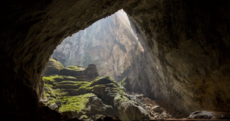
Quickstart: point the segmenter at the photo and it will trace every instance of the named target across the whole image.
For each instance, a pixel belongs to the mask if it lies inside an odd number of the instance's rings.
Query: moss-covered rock
[[[87,77],[91,80],[95,80],[94,79],[99,76],[96,66],[97,65],[92,64],[89,64],[85,70],[84,72]]]
[[[68,66],[63,69],[59,71],[58,75],[71,76],[75,77],[80,76],[84,76],[84,70],[86,69],[79,66]]]
[[[45,68],[44,74],[42,75],[46,76],[57,75],[60,70],[64,68],[62,64],[58,61],[52,58],[50,58],[48,63],[47,64]]]
[[[117,112],[116,110],[118,116],[120,120],[126,120],[124,121],[132,120],[149,119],[149,116],[146,110],[139,105],[138,104],[138,103],[132,100],[129,100],[127,97],[123,96],[122,96],[118,94],[114,99],[114,104],[116,108]]]
[[[106,77],[99,77],[92,81],[91,85],[89,86],[99,85],[103,84],[103,85],[107,84],[111,83],[109,84],[114,84],[118,85],[117,82],[116,82],[108,76],[104,76]]]
[[[60,98],[60,101],[63,103],[59,109],[59,112],[62,112],[60,113],[70,111],[76,112],[78,113],[83,112],[87,110],[89,110],[89,108],[85,106],[89,103],[90,96],[91,97],[95,96],[95,94],[89,93],[85,94],[76,96],[64,96]]]
[[[141,108],[138,104],[133,101],[129,100],[128,96],[124,90],[122,84],[119,84],[108,76],[102,77],[98,77],[92,81],[82,81],[77,78],[72,75],[59,75],[55,76],[43,77],[45,84],[44,90],[43,97],[45,101],[44,103],[51,108],[58,111],[64,115],[68,115],[68,117],[73,118],[80,118],[82,119],[87,118],[91,118],[97,114],[107,115],[111,115],[119,118],[123,120],[134,119],[132,120],[144,119],[142,118],[148,119],[148,116],[143,108]],[[74,72],[83,71],[79,67],[75,68],[76,67],[71,66],[71,68],[66,68],[70,70],[68,71]],[[57,102],[61,102],[60,105],[56,104]]]
[[[132,90],[130,89],[132,89],[130,81],[131,80],[127,77],[125,78],[120,82],[118,83],[121,85],[125,88],[127,92],[131,92]]]

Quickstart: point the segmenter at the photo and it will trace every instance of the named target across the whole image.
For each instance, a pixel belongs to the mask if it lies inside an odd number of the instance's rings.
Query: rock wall
[[[153,52],[154,58],[154,63],[151,63],[156,67],[152,69],[156,72],[154,81],[151,81],[151,88],[154,90],[152,94],[155,98],[169,102],[183,112],[188,113],[194,110],[203,110],[201,109],[220,111],[230,111],[230,95],[229,93],[230,89],[228,86],[230,83],[229,79],[230,77],[230,53],[229,34],[228,36],[230,24],[229,21],[229,1],[202,1],[195,0],[191,1],[175,0],[170,1],[164,0],[143,0],[143,1],[136,3],[125,9],[140,30],[142,35],[146,35],[146,42]]]
[[[229,91],[229,57],[229,50],[230,46],[229,42],[230,22],[229,18],[230,8],[229,9],[230,1],[226,0],[217,1],[199,0],[126,0],[118,0],[114,1],[106,0],[67,0],[38,0],[32,1],[24,0],[22,1],[12,0],[0,4],[1,14],[0,50],[1,54],[0,61],[2,65],[0,69],[2,81],[0,81],[0,93],[2,109],[6,112],[2,114],[10,120],[14,118],[18,120],[23,119],[37,120],[42,119],[47,116],[52,118],[45,120],[51,120],[57,114],[50,112],[44,108],[38,108],[38,99],[41,93],[43,83],[41,79],[41,75],[50,56],[55,48],[65,37],[89,26],[94,22],[115,12],[122,8],[128,13],[130,17],[137,25],[143,35],[147,38],[146,42],[151,49],[154,55],[156,76],[156,80],[151,83],[154,97],[158,99],[170,102],[180,110],[187,113],[198,109],[225,111],[230,111],[229,105],[230,98]]]
[[[49,113],[44,113],[50,111],[44,109],[42,113],[43,107],[39,113],[38,111],[38,100],[40,97],[43,87],[43,83],[41,76],[46,65],[53,51],[56,47],[67,36],[87,27],[99,19],[100,19],[114,13],[123,7],[127,6],[132,0],[127,1],[119,0],[115,1],[99,0],[95,1],[87,0],[78,0],[80,1],[72,0],[61,0],[57,1],[53,0],[37,0],[33,1],[25,0],[21,1],[14,0],[6,2],[0,3],[1,13],[1,19],[0,46],[1,57],[0,61],[2,65],[0,69],[2,81],[0,82],[1,88],[1,104],[4,104],[2,108],[6,113],[2,115],[10,120],[9,118],[34,120],[42,120],[45,116],[47,114],[47,120],[55,119],[55,117],[49,117]],[[42,114],[35,114],[40,113]]]
[[[101,76],[109,75],[117,81],[119,82],[128,76],[130,82],[132,86],[130,91],[136,91],[142,93],[149,94],[153,91],[149,85],[149,81],[155,78],[154,72],[150,69],[155,67],[151,64],[154,63],[152,54],[151,54],[143,41],[143,38],[140,34],[133,31],[132,26],[135,26],[133,22],[131,23],[126,13],[121,10],[110,16],[96,22],[92,25],[84,30],[74,34],[71,36],[64,39],[62,43],[53,51],[52,57],[56,58],[62,62],[65,66],[72,65],[80,65],[85,68],[87,65],[92,63],[97,65],[98,71]]]

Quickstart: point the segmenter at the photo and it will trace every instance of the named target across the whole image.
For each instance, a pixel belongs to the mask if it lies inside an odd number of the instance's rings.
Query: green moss
[[[58,76],[49,76],[47,77],[43,77],[43,80],[45,84],[54,84],[54,79]]]
[[[71,76],[62,76],[64,79],[69,80],[67,79],[72,80],[76,80],[78,78]]]
[[[44,85],[47,87],[53,88],[53,85],[45,83]]]
[[[44,97],[44,99],[48,100],[47,99],[49,100],[44,104],[48,106],[56,102],[56,99],[58,96],[59,95],[56,90],[51,87],[47,86],[47,85],[46,83],[44,89],[45,87],[45,89],[43,93]]]
[[[77,71],[84,71],[86,69],[79,66],[68,66],[65,68],[70,70]]]
[[[125,82],[127,78],[128,77],[124,78],[121,82],[119,82],[120,85],[125,86],[126,83]]]
[[[77,85],[81,84],[80,85],[88,84],[90,82],[82,81],[67,81],[69,80],[65,81],[59,82],[59,84],[79,84]]]
[[[56,97],[56,89],[55,91],[52,87],[48,87],[46,84],[45,87],[46,85],[45,89],[46,87],[45,92],[48,93],[50,96],[55,97]]]
[[[92,81],[92,82],[90,86],[98,85],[103,84],[107,84],[112,83],[118,86],[118,83],[108,76],[103,76],[105,77],[98,77]]]
[[[87,115],[83,115],[78,119],[80,120],[87,119],[89,117]]]
[[[81,87],[81,83],[79,84],[57,84],[57,86],[55,87],[60,88],[70,88],[70,89],[74,88],[75,89]]]
[[[50,57],[49,62],[53,62],[51,63],[53,64],[48,66],[53,67],[60,69],[59,70],[64,68],[64,67],[60,62],[55,60],[52,58],[51,59]]]
[[[77,80],[77,78],[70,76],[44,76],[43,79],[44,83],[49,84],[55,84],[55,82],[58,82],[66,80],[73,81]]]
[[[119,94],[117,94],[114,99],[114,106],[119,105],[123,104],[122,103],[122,102],[126,102],[130,100],[125,96],[123,96]]]
[[[87,93],[87,94],[75,96],[64,96],[59,100],[63,103],[59,109],[59,112],[75,111],[78,113],[82,111],[85,112],[83,111],[90,110],[86,108],[87,103],[89,103],[89,98],[95,96],[95,95],[91,93]]]
[[[114,101],[119,104],[119,103],[127,100],[126,93],[120,88],[119,84],[108,76],[103,77],[99,77],[92,81],[93,82],[82,81],[78,81],[68,80],[71,79],[76,79],[75,77],[69,76],[51,76],[47,77],[43,77],[44,83],[45,81],[45,87],[48,89],[45,89],[44,94],[44,98],[47,99],[49,98],[48,102],[44,103],[48,106],[51,105],[56,102],[57,99],[63,103],[59,109],[59,112],[63,112],[72,111],[83,114],[88,110],[89,110],[86,106],[89,101],[90,97],[95,96],[95,94],[103,96],[101,98],[105,99],[108,97],[105,95],[109,95],[109,92],[103,91],[108,85],[109,89],[113,96],[109,97],[111,98],[110,100]],[[117,94],[121,97],[119,97],[115,95]],[[113,97],[116,96],[115,100]],[[61,89],[56,89],[56,88],[60,88]],[[56,81],[59,80],[61,81]]]

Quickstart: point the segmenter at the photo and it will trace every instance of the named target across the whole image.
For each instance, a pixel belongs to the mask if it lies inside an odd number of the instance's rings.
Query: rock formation
[[[228,33],[230,32],[230,20],[229,16],[230,10],[230,0],[224,0],[215,1],[205,0],[123,0],[96,0],[92,1],[86,0],[38,0],[32,1],[24,0],[20,1],[16,0],[1,2],[1,30],[0,35],[1,69],[0,94],[3,113],[3,119],[14,120],[61,120],[60,115],[44,107],[39,107],[38,101],[41,95],[43,88],[43,82],[41,78],[44,69],[53,51],[61,42],[64,38],[70,35],[86,28],[98,20],[114,13],[123,8],[127,13],[145,39],[146,43],[153,54],[154,64],[155,68],[153,68],[155,77],[150,83],[152,92],[151,95],[156,99],[163,100],[174,105],[179,110],[187,114],[199,110],[205,110],[226,112],[230,112],[230,90],[229,86],[230,70],[230,49],[230,38]]]
[[[92,81],[86,80],[82,80],[82,77],[93,77],[88,75],[92,74],[94,77],[96,72],[92,73],[84,73],[87,72],[93,72],[93,70],[97,70],[95,65],[91,64],[85,69],[78,66],[71,66],[71,70],[67,67],[59,71],[58,75],[52,76],[44,76],[43,79],[45,85],[41,101],[47,106],[48,106],[53,110],[60,112],[63,116],[67,116],[70,119],[74,118],[83,119],[93,119],[98,114],[100,115],[117,117],[121,120],[132,120],[149,119],[149,115],[147,111],[142,107],[141,107],[139,103],[129,99],[129,95],[123,90],[122,91],[122,86],[113,80],[108,76],[104,77],[90,78]],[[45,75],[49,74],[49,71],[46,71]]]
[[[47,64],[45,69],[44,76],[46,76],[57,75],[60,70],[64,68],[62,64],[58,61],[54,60],[56,59],[50,58],[48,63]]]

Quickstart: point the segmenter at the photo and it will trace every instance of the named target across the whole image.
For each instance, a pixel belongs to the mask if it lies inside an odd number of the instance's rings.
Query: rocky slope
[[[91,64],[87,68],[83,68],[79,66],[69,66],[59,70],[56,76],[50,75],[49,71],[46,71],[45,75],[49,75],[42,77],[45,85],[41,101],[47,106],[48,106],[53,110],[60,112],[64,116],[68,117],[70,119],[74,118],[83,119],[94,119],[99,118],[105,116],[112,116],[121,120],[132,120],[149,119],[149,113],[137,102],[131,99],[130,95],[127,94],[125,88],[120,84],[116,82],[108,76],[102,77],[97,77],[98,75],[96,67]],[[54,62],[56,60],[50,59],[51,62]],[[92,78],[86,78],[90,76]],[[57,66],[53,66],[54,68]],[[92,72],[89,74],[88,72]]]
[[[57,58],[64,66],[73,65],[80,65],[85,67],[89,64],[93,63],[97,65],[98,71],[101,76],[109,75],[117,81],[119,81],[127,77],[130,82],[132,86],[129,91],[134,91],[151,94],[150,81],[153,81],[155,75],[152,69],[153,67],[154,69],[152,56],[144,44],[141,35],[132,30],[132,26],[133,26],[125,12],[121,10],[116,13],[110,16],[98,21],[91,26],[86,29],[74,34],[70,37],[68,37],[54,50],[53,57]]]

